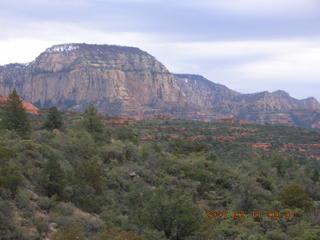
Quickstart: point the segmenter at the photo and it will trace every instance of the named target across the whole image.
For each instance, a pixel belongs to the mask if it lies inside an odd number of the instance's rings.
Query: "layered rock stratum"
[[[312,98],[298,100],[291,97],[284,91],[253,93],[255,94],[241,94],[222,85],[214,83],[199,75],[183,74],[171,74],[166,67],[149,54],[137,48],[106,45],[78,44],[68,44],[56,45],[43,52],[32,62],[28,64],[10,64],[0,67],[0,95],[7,96],[15,88],[24,99],[42,108],[53,106],[66,110],[77,110],[81,111],[90,104],[94,104],[101,112],[113,115],[139,116],[139,118],[155,114],[169,114],[177,117],[189,119],[210,120],[225,118],[239,118],[262,123],[279,123],[309,127],[320,125],[320,105],[316,99]]]

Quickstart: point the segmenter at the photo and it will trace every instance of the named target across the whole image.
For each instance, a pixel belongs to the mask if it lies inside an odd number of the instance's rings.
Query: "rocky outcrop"
[[[265,150],[269,150],[272,146],[272,144],[268,143],[252,143],[251,146],[253,148],[261,148]]]
[[[216,111],[224,111],[221,109],[225,108],[226,112],[230,112],[234,115],[238,115],[239,113],[247,108],[251,111],[255,110],[262,112],[279,112],[301,109],[320,111],[320,103],[314,98],[310,98],[299,100],[293,98],[286,92],[279,90],[271,93],[266,91],[265,92],[249,94],[241,94],[230,89],[222,85],[214,83],[199,75],[181,74],[175,74],[176,80],[183,93],[187,98],[189,102],[200,105],[204,108]]]
[[[264,123],[295,125],[314,128],[317,127],[320,120],[320,103],[314,98],[310,98],[299,100],[293,98],[287,93],[280,90],[273,92],[264,92],[249,94],[243,94],[233,91],[222,85],[216,84],[198,75],[182,74],[174,74],[180,89],[189,102],[199,106],[199,111],[195,117],[212,118],[222,118],[222,117],[242,119],[255,122]]]
[[[56,106],[62,109],[81,111],[90,104],[94,104],[100,112],[132,118],[139,120],[163,114],[170,116],[189,119],[209,121],[217,119],[234,118],[263,123],[277,123],[302,126],[306,127],[319,126],[320,118],[320,104],[313,98],[298,100],[291,97],[284,91],[253,93],[255,94],[241,94],[222,85],[214,83],[199,75],[181,74],[171,74],[166,67],[149,54],[137,48],[105,45],[73,44],[63,44],[50,47],[29,64],[11,64],[0,67],[0,95],[8,96],[14,87],[23,98],[39,107],[45,107]]]
[[[179,87],[183,94],[188,100],[188,101],[196,106],[202,110],[215,110],[215,106],[222,103],[227,102],[238,97],[242,95],[237,92],[233,91],[226,87],[222,85],[218,84],[212,82],[200,75],[182,74],[175,74],[175,79]]]
[[[40,110],[32,104],[26,101],[22,100],[22,104],[26,111],[27,112],[31,114],[37,115],[38,113],[39,115]],[[5,106],[8,99],[8,97],[6,97],[0,96],[0,107]]]

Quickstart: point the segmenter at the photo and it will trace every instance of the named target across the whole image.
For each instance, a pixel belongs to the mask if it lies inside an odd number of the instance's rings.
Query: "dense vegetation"
[[[14,109],[8,105],[1,111],[0,152],[0,240],[34,240],[47,238],[53,240],[85,239],[92,240],[154,240],[211,239],[222,240],[259,239],[282,240],[286,239],[303,240],[320,240],[320,216],[319,212],[320,194],[319,163],[311,156],[318,156],[316,144],[320,142],[320,133],[294,127],[229,123],[208,123],[178,120],[158,119],[142,121],[126,127],[107,123],[91,105],[83,114],[61,113],[54,108],[44,111],[38,116],[28,116],[27,121],[16,103]],[[24,123],[22,129],[8,125],[8,119],[17,118]],[[268,149],[254,148],[252,143],[271,143]],[[282,144],[294,144],[299,147],[284,148]],[[262,215],[253,217],[252,211],[261,211]]]

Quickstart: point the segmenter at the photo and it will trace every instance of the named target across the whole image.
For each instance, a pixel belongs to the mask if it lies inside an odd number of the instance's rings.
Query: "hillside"
[[[61,109],[68,110],[82,111],[90,104],[94,104],[102,112],[112,115],[129,116],[144,119],[160,114],[170,114],[175,117],[192,120],[204,120],[209,121],[224,118],[238,118],[260,123],[271,123],[293,125],[311,128],[320,128],[320,104],[313,98],[298,100],[291,97],[283,91],[242,94],[210,81],[199,75],[181,74],[171,74],[166,67],[149,54],[137,48],[103,45],[78,44],[74,43],[53,46],[42,53],[32,62],[28,64],[10,64],[0,67],[0,95],[7,96],[15,88],[23,98],[39,107],[57,106]]]
[[[2,240],[33,240],[37,239],[56,240],[78,239],[83,240],[133,240],[246,239],[286,239],[290,240],[317,239],[320,234],[319,227],[320,177],[319,173],[320,133],[302,128],[252,124],[235,121],[203,122],[179,120],[163,118],[127,123],[114,118],[69,112],[63,113],[64,127],[50,131],[42,128],[48,112],[43,110],[40,114],[31,116],[32,130],[28,136],[20,137],[13,131],[0,128],[0,235]],[[252,217],[252,211],[261,211],[261,216]],[[89,120],[95,122],[94,128],[89,124]]]

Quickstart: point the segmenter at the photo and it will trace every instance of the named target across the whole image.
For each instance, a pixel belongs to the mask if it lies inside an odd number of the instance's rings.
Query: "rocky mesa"
[[[7,96],[14,87],[26,99],[40,107],[57,106],[63,109],[83,110],[89,104],[95,104],[100,111],[112,114],[119,114],[123,112],[146,110],[155,108],[165,109],[186,104],[186,100],[181,94],[172,74],[159,62],[149,54],[136,48],[102,45],[74,44],[65,44],[51,47],[41,54],[31,63],[27,65],[15,64],[10,64],[0,68],[0,94]]]
[[[157,114],[170,114],[176,117],[189,119],[210,120],[225,118],[237,118],[262,123],[277,123],[307,127],[320,126],[320,104],[316,99],[312,98],[301,100],[294,99],[287,93],[283,91],[242,94],[219,84],[214,83],[199,75],[170,73],[166,67],[149,54],[137,48],[106,45],[82,44],[75,43],[58,45],[49,48],[38,56],[34,61],[28,64],[10,64],[0,67],[0,95],[7,96],[15,88],[23,98],[39,107],[57,106],[61,109],[82,110],[90,104],[94,104],[100,111],[111,115],[142,116]]]

